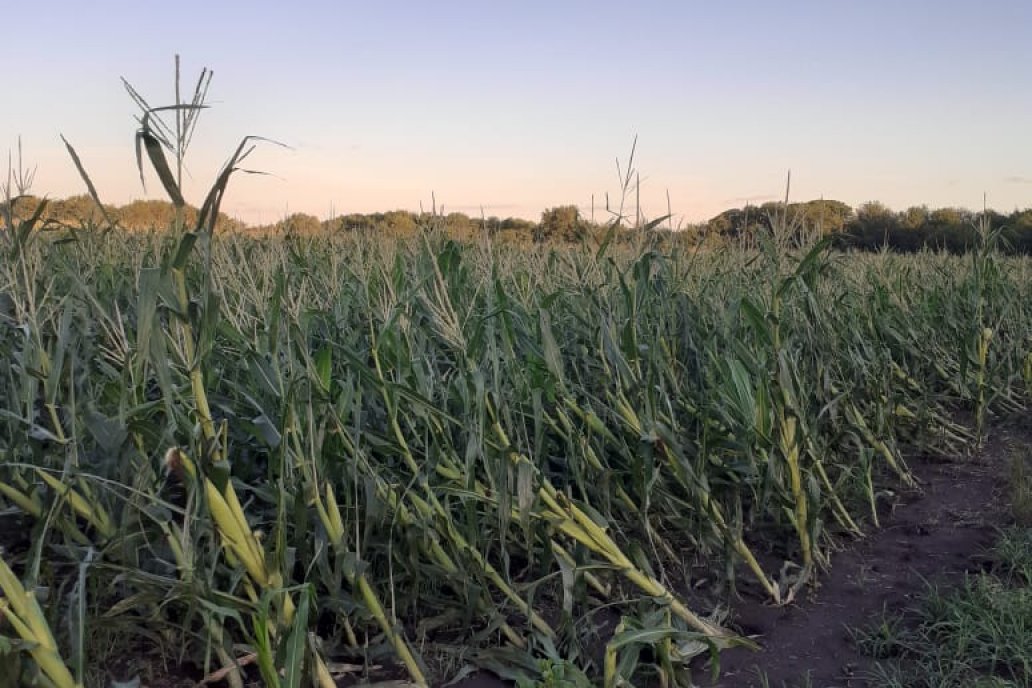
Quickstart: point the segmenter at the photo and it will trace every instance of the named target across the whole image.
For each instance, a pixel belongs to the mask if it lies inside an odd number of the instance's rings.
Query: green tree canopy
[[[537,241],[578,241],[585,236],[586,228],[580,217],[579,209],[574,205],[566,205],[548,209],[543,212],[536,237]]]

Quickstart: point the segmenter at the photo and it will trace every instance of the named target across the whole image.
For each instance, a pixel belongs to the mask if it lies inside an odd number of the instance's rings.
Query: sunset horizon
[[[646,0],[289,2],[53,2],[5,7],[0,145],[10,164],[0,183],[0,553],[0,684],[70,688],[548,688],[1028,685],[1032,634],[1032,1],[871,0],[867,2]]]
[[[188,3],[164,22],[160,35],[141,34],[118,1],[84,14],[72,3],[58,3],[47,12],[48,42],[15,32],[0,48],[7,64],[33,66],[15,70],[7,90],[14,96],[0,114],[0,152],[14,150],[20,135],[27,163],[38,168],[35,192],[61,198],[85,191],[58,135],[74,144],[105,203],[163,197],[155,179],[141,189],[133,151],[136,108],[120,83],[123,76],[155,106],[173,103],[173,55],[181,54],[184,89],[189,90],[203,66],[214,70],[209,109],[203,113],[187,161],[186,198],[198,200],[243,135],[263,135],[289,147],[260,146],[249,164],[268,175],[235,177],[224,202],[224,211],[251,224],[268,224],[296,211],[314,215],[426,208],[433,202],[457,212],[537,219],[545,208],[573,204],[585,211],[619,195],[616,160],[625,165],[636,135],[642,211],[651,218],[671,212],[683,223],[700,223],[730,207],[783,198],[786,172],[792,170],[792,199],[830,198],[851,204],[879,201],[898,211],[913,206],[981,208],[983,196],[1000,213],[1028,206],[1032,193],[1032,134],[1024,124],[1032,107],[1032,94],[1017,86],[1023,64],[1032,63],[1032,50],[1021,39],[1021,27],[1032,25],[1032,9],[1019,2],[997,2],[992,13],[957,2],[825,8],[802,2],[777,11],[757,2],[745,9],[656,3],[627,14],[615,5],[575,4],[506,10],[456,2],[437,10],[389,4],[373,7],[313,3],[294,9],[259,2],[244,16],[222,7],[193,22],[202,5]],[[33,25],[43,20],[32,6],[13,7],[12,24]],[[218,38],[236,32],[242,39],[228,44]],[[276,51],[276,39],[293,50]]]

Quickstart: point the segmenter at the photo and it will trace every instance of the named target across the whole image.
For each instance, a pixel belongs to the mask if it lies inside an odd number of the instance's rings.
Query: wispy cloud
[[[1004,178],[1004,182],[1012,184],[1032,184],[1032,177],[1018,176],[1009,176]]]

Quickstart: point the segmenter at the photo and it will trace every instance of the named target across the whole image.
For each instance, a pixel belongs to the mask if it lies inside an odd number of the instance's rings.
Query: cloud
[[[1018,176],[1009,176],[1004,178],[1005,183],[1018,184],[1032,184],[1032,177]]]

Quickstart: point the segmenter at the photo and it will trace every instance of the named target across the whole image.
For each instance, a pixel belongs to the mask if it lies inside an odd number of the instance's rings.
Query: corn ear
[[[27,514],[37,518],[42,517],[42,506],[37,495],[28,495],[14,487],[5,483],[0,482],[0,493]]]
[[[92,525],[105,539],[111,539],[115,534],[115,528],[108,514],[98,502],[91,503],[78,492],[58,479],[42,468],[36,467],[37,474],[56,492],[68,501],[73,510]]]

